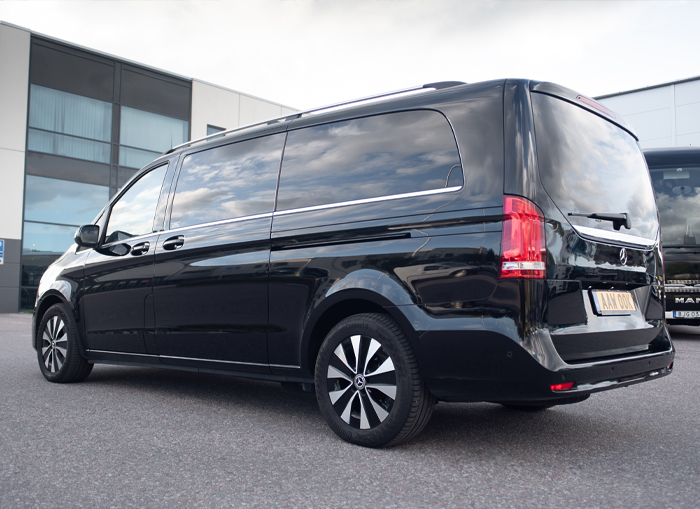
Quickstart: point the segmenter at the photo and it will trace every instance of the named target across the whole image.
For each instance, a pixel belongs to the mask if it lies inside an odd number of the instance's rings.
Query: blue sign
[[[4,239],[0,239],[0,265],[4,263]]]

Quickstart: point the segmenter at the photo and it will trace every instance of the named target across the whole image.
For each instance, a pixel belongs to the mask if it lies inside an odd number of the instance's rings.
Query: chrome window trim
[[[572,226],[576,232],[591,238],[616,242],[633,245],[646,248],[652,248],[656,243],[656,239],[650,239],[642,237],[604,230],[572,224]]]
[[[87,349],[85,353],[94,353],[113,354],[120,355],[137,356],[155,358],[160,357],[157,355],[137,353],[123,352],[105,351],[101,350]]]
[[[443,188],[392,195],[387,195],[378,197],[355,200],[343,202],[337,202],[314,206],[291,209],[280,211],[275,211],[272,216],[280,216],[303,212],[322,210],[341,207],[395,200],[399,199],[440,194],[459,191],[463,189],[463,186],[454,186],[447,188]]]
[[[267,213],[259,214],[247,216],[243,216],[235,218],[216,221],[205,223],[200,223],[176,228],[165,230],[158,232],[153,233],[167,233],[185,230],[195,228],[214,226],[256,219],[269,218],[273,216],[272,212]]]

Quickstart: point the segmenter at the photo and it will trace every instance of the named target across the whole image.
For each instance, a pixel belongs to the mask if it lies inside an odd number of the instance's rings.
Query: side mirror
[[[99,226],[90,224],[91,225],[84,225],[78,228],[75,233],[74,238],[75,241],[79,246],[91,248],[97,246],[99,239],[99,234],[100,230]]]

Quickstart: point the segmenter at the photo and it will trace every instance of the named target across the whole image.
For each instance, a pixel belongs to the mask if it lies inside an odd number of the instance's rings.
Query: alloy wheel
[[[60,316],[52,316],[46,324],[42,337],[42,341],[41,352],[44,365],[50,373],[56,373],[61,369],[66,360],[68,340],[68,336],[65,324]]]
[[[393,361],[384,347],[374,338],[363,335],[354,335],[345,339],[336,347],[328,365],[327,376],[328,394],[334,410],[345,423],[357,429],[365,430],[377,427],[387,418],[396,400],[397,380]]]

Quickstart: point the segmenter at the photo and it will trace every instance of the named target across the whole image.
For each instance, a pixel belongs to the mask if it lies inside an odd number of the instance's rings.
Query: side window
[[[281,172],[277,210],[283,210],[451,187],[462,187],[463,175],[455,139],[451,128],[443,115],[435,111],[421,110],[394,113],[350,120],[300,129],[289,133]]]
[[[179,175],[171,215],[170,229],[270,212],[273,210],[276,185],[285,137],[284,133],[273,135],[217,147],[185,156]]]
[[[168,164],[165,164],[145,174],[126,191],[112,207],[106,231],[105,243],[109,243],[123,240],[152,232],[155,212]]]

